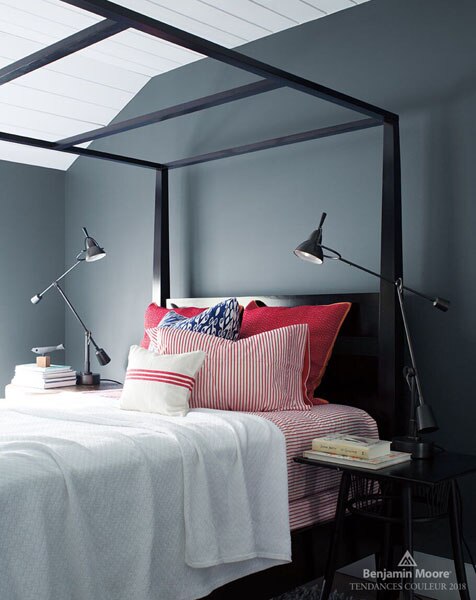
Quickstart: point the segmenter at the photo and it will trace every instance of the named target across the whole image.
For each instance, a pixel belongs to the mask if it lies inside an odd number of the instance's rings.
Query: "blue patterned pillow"
[[[238,339],[240,329],[242,312],[239,304],[236,298],[230,298],[213,306],[196,316],[188,318],[171,311],[165,315],[158,325],[159,328],[164,327],[170,327],[203,333],[233,341]]]

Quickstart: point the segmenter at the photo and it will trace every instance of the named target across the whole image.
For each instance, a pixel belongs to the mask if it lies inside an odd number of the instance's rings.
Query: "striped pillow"
[[[196,374],[203,364],[206,355],[202,352],[194,352],[183,354],[163,356],[136,346],[131,346],[129,354],[128,365],[120,402],[120,409],[157,413],[169,416],[185,416],[189,409],[189,398],[195,382]]]
[[[190,400],[190,406],[226,410],[247,411],[310,410],[306,397],[306,384],[309,371],[309,326],[300,324],[273,330],[235,342],[200,333],[190,331],[156,327],[147,331],[156,352],[163,354],[183,352],[202,351],[206,353],[207,357],[201,370],[197,376]]]

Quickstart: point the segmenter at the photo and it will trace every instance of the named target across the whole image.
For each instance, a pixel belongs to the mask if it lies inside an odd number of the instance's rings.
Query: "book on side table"
[[[27,387],[46,390],[54,388],[71,386],[76,384],[76,372],[70,366],[62,365],[52,365],[48,367],[40,367],[33,363],[29,364],[17,365],[15,369],[15,374],[12,380],[11,384],[16,386]]]
[[[391,442],[383,440],[348,434],[336,433],[312,439],[312,450],[342,456],[347,456],[362,459],[372,459],[389,454]]]
[[[313,460],[326,462],[338,465],[357,467],[373,470],[376,470],[402,463],[411,460],[411,454],[409,453],[392,451],[385,455],[374,458],[366,459],[338,455],[312,450],[302,452],[304,457]]]

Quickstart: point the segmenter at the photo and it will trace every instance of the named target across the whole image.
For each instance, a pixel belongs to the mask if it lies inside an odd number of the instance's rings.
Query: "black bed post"
[[[403,433],[404,416],[398,406],[402,406],[403,330],[395,286],[381,280],[380,291],[379,328],[379,398],[383,411],[381,436],[386,438]],[[383,127],[383,175],[381,229],[381,273],[394,281],[403,274],[402,245],[401,186],[400,146],[398,118],[390,121],[385,121]]]
[[[156,171],[155,212],[154,236],[153,277],[153,300],[158,304],[165,307],[166,301],[170,296],[170,266],[169,243],[169,196],[168,169],[164,168]]]

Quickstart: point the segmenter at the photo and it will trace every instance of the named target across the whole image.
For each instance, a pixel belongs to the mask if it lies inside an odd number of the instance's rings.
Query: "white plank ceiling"
[[[7,132],[53,141],[108,124],[152,77],[200,59],[201,55],[133,30],[127,30],[68,57],[0,86],[0,130]],[[302,23],[320,18],[337,11],[352,7],[368,0],[117,0],[118,3],[230,48],[235,47]],[[96,16],[56,0],[0,0],[0,68],[102,20]],[[75,156],[0,141],[0,159],[65,170],[74,162]]]

